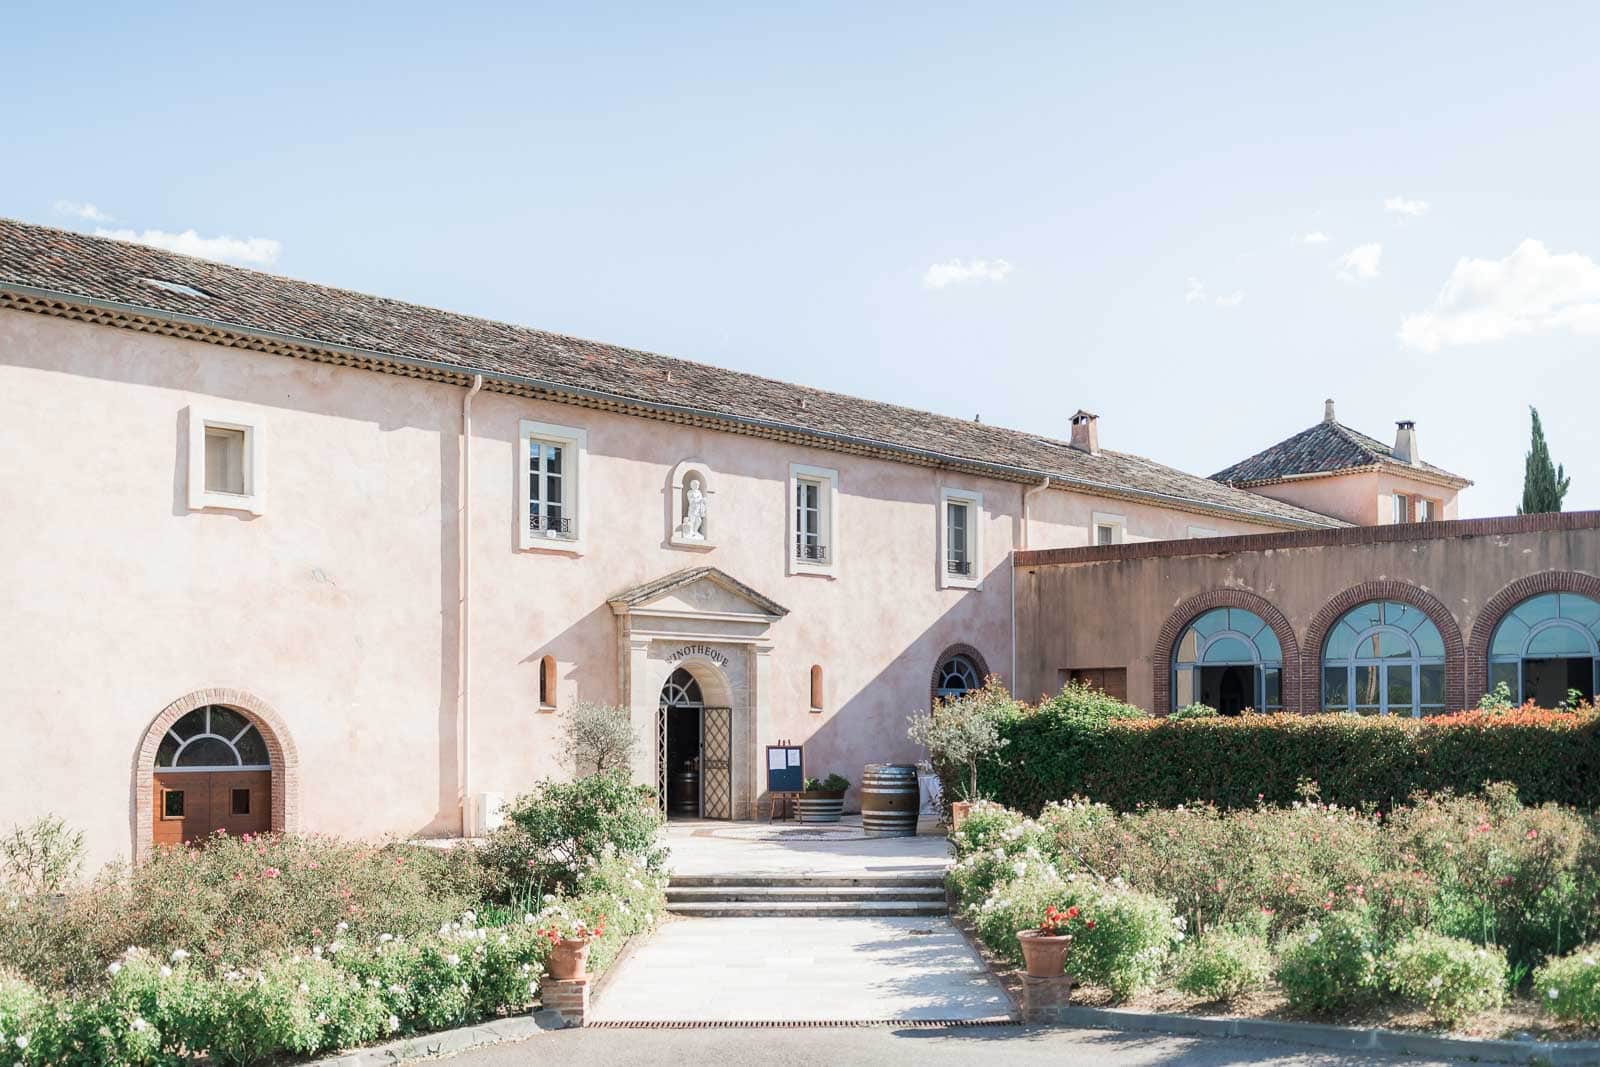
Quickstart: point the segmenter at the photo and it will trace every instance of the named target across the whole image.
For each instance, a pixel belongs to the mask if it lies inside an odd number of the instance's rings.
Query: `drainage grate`
[[[734,1029],[838,1029],[883,1028],[934,1029],[1018,1025],[1018,1020],[1007,1016],[977,1019],[926,1020],[922,1019],[827,1020],[610,1020],[585,1022],[586,1028],[641,1030]]]

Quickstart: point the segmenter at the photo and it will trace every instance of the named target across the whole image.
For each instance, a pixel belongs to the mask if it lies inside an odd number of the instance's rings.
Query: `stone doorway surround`
[[[607,601],[617,619],[619,690],[643,743],[633,762],[634,781],[660,789],[657,718],[662,687],[675,669],[686,668],[700,685],[706,705],[732,708],[732,818],[756,819],[761,789],[757,755],[759,739],[771,734],[771,627],[789,613],[785,608],[713,566],[679,570],[614,595]]]

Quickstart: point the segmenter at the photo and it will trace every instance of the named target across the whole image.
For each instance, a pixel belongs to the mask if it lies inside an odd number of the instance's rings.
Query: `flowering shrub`
[[[1443,1025],[1453,1025],[1480,1012],[1499,1007],[1502,1001],[1507,977],[1506,953],[1497,948],[1490,948],[1423,930],[1416,930],[1396,945],[1386,961],[1387,979],[1390,988],[1402,997],[1425,1005],[1431,1018]]]
[[[238,838],[218,833],[202,847],[164,847],[136,867],[108,867],[94,883],[55,900],[45,896],[21,897],[14,908],[0,909],[0,960],[47,987],[92,988],[104,982],[107,965],[129,945],[142,945],[163,956],[178,948],[193,953],[196,965],[216,974],[248,964],[268,953],[290,951],[332,938],[341,922],[354,932],[345,939],[383,931],[410,934],[438,927],[474,904],[481,875],[470,855],[410,845],[353,843],[320,836],[246,835]]]
[[[996,887],[977,909],[973,917],[980,937],[998,955],[1017,963],[1022,959],[1016,932],[1036,925],[1052,907],[1063,913],[1075,907],[1090,920],[1074,924],[1068,967],[1078,977],[1109,989],[1117,998],[1125,998],[1153,984],[1172,946],[1182,938],[1181,920],[1176,920],[1165,901],[1087,876],[1062,875],[1050,866],[1042,864],[1019,877]]]
[[[1534,973],[1533,990],[1538,1001],[1544,1009],[1562,1021],[1580,1023],[1590,1026],[1600,1024],[1600,944],[1589,944],[1581,947],[1571,955],[1551,960]]]
[[[1021,704],[998,720],[1006,758],[985,760],[979,768],[979,792],[1027,814],[1039,811],[1048,801],[1086,795],[1122,811],[1154,807],[1167,808],[1201,799],[1229,809],[1293,802],[1301,778],[1319,780],[1325,797],[1344,806],[1370,804],[1386,809],[1418,791],[1472,793],[1491,780],[1511,781],[1526,800],[1589,808],[1600,804],[1600,717],[1591,707],[1565,712],[1525,707],[1501,712],[1469,711],[1417,720],[1402,716],[1301,715],[1291,714],[1156,719],[1100,694],[1065,691],[1030,708]]]
[[[1273,961],[1266,937],[1258,932],[1217,926],[1182,946],[1175,965],[1175,984],[1182,992],[1212,1000],[1228,1000],[1264,986],[1271,974]]]
[[[1288,938],[1280,945],[1276,977],[1293,1009],[1316,1014],[1333,1014],[1357,1008],[1374,1000],[1381,991],[1374,920],[1365,906],[1335,911]]]
[[[666,857],[657,840],[662,821],[656,807],[653,789],[634,784],[625,772],[604,772],[570,782],[545,781],[508,808],[505,825],[493,834],[483,850],[483,861],[497,876],[494,892],[503,899],[577,892],[583,875],[609,850],[643,858],[652,871],[662,869]]]

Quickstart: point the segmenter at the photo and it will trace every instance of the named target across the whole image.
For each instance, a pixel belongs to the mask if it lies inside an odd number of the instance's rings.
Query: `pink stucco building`
[[[0,223],[0,558],[7,560],[3,689],[8,738],[0,786],[8,821],[55,813],[87,831],[95,859],[130,855],[213,828],[290,827],[349,835],[451,835],[473,828],[480,798],[513,795],[543,776],[569,774],[558,753],[558,717],[579,698],[628,706],[643,737],[636,778],[657,785],[695,763],[700,811],[747,819],[763,810],[765,746],[803,745],[808,775],[838,771],[859,782],[864,762],[917,760],[904,734],[907,714],[988,674],[1018,678],[1013,552],[1307,530],[1392,521],[1395,492],[1432,500],[1447,518],[1463,480],[1395,454],[1312,477],[1259,463],[1250,490],[1100,447],[1097,418],[1080,411],[1057,440],[2,219]]]

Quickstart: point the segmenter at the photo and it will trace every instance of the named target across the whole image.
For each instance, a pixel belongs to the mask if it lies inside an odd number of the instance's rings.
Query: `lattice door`
[[[732,819],[731,737],[731,707],[707,707],[703,709],[702,742],[702,816],[706,818]]]
[[[667,810],[667,723],[668,707],[664,700],[658,710],[656,737],[656,776],[658,811],[664,817]]]

